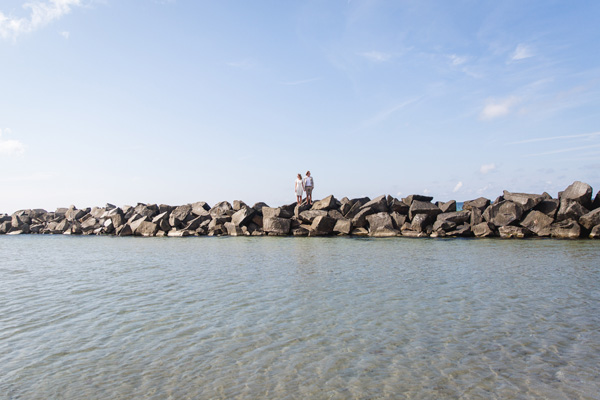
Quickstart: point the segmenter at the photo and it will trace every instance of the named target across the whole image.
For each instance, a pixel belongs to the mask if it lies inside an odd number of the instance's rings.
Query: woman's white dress
[[[297,196],[302,196],[303,192],[302,180],[300,179],[296,179],[295,187],[295,191]]]

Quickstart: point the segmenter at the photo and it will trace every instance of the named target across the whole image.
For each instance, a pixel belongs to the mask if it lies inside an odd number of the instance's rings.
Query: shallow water
[[[0,399],[120,399],[143,398],[157,399],[262,398],[293,399],[355,399],[396,398],[600,399],[600,241],[519,240],[296,238],[133,238],[32,236],[0,237]]]

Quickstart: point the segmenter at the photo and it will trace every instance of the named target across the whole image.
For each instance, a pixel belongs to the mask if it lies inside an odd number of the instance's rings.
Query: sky
[[[413,193],[431,195],[435,201],[468,200],[483,196],[493,200],[505,190],[556,195],[576,179],[587,183],[597,190],[600,183],[600,1],[507,0],[503,1],[309,0],[305,1],[97,0],[2,0],[0,7],[0,214],[28,208],[86,207],[146,203],[179,204],[241,200],[251,205],[261,200],[273,206],[295,202],[294,183],[297,174],[311,170],[315,183],[314,197],[374,197],[386,193],[401,198]]]

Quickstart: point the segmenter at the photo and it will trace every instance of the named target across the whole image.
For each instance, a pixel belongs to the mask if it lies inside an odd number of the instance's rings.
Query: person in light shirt
[[[307,203],[312,206],[312,193],[314,186],[314,181],[312,176],[311,175],[310,171],[306,171],[306,176],[303,183],[304,185],[304,190],[306,191],[307,197]]]
[[[295,183],[295,191],[298,205],[302,204],[302,197],[304,189],[304,186],[301,174],[298,174]]]

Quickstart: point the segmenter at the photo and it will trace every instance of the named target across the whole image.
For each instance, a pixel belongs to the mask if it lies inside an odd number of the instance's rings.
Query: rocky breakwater
[[[592,188],[584,182],[574,182],[554,199],[548,194],[513,193],[506,191],[495,200],[480,198],[464,202],[461,210],[457,211],[456,200],[432,203],[432,196],[413,195],[400,199],[383,195],[376,198],[337,199],[332,195],[315,202],[312,206],[291,204],[278,207],[270,207],[264,203],[257,203],[250,207],[242,201],[220,202],[210,207],[205,201],[178,206],[147,204],[119,207],[109,204],[104,207],[78,209],[73,206],[50,212],[40,209],[21,210],[9,215],[0,215],[0,234],[49,234],[139,236],[168,236],[173,237],[209,235],[254,236],[314,236],[343,235],[381,237],[493,237],[510,238],[541,237],[564,238],[600,238],[600,194],[592,198]]]

